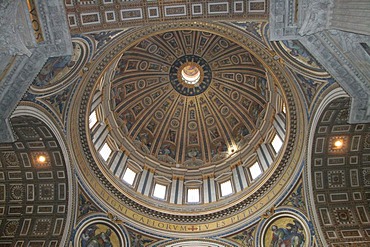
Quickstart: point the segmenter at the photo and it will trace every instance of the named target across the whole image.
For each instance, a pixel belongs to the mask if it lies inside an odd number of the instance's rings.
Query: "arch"
[[[63,135],[56,123],[52,120],[53,118],[46,112],[36,105],[26,104],[28,105],[22,104],[16,108],[11,116],[11,119],[17,117],[26,116],[33,117],[37,119],[42,121],[51,130],[59,144],[63,157],[65,163],[65,167],[67,172],[66,178],[68,185],[68,205],[65,226],[67,227],[67,231],[63,229],[63,235],[61,239],[60,246],[64,246],[68,243],[71,230],[73,214],[74,213],[73,208],[74,201],[75,195],[74,197],[75,189],[74,191],[75,184],[75,180],[73,175],[73,170],[72,163],[70,159],[69,151],[67,147],[66,142],[63,137]]]
[[[310,126],[307,149],[307,164],[304,170],[305,187],[309,189],[306,190],[306,197],[309,201],[309,211],[311,218],[312,218],[317,230],[317,234],[319,235],[319,239],[321,239],[324,246],[328,244],[324,242],[326,241],[322,231],[320,230],[318,218],[317,214],[313,211],[315,208],[313,193],[312,183],[311,168],[312,161],[311,160],[312,152],[311,148],[313,144],[314,134],[320,117],[326,107],[334,100],[341,97],[349,97],[341,88],[337,88],[330,91],[324,98],[318,108],[315,115],[313,116],[312,121]]]

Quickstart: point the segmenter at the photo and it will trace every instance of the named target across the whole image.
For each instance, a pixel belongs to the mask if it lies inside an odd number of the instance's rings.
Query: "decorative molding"
[[[364,52],[361,53],[359,41],[370,42],[370,37],[338,31],[324,31],[311,35],[302,37],[300,41],[307,49],[336,80],[351,97],[352,101],[349,122],[352,123],[365,123],[370,121],[370,85],[368,81],[370,77],[370,73],[366,67],[370,66],[370,57],[364,56]],[[368,65],[363,67],[366,63]]]
[[[329,20],[332,10],[332,0],[271,0],[270,7],[270,38],[272,41],[298,39],[300,36],[309,35],[328,29]]]
[[[150,217],[151,230],[160,231],[166,229],[168,236],[173,236],[178,232],[185,234],[199,234],[196,236],[204,236],[212,231],[212,234],[220,234],[216,223],[223,224],[231,231],[235,231],[246,224],[246,220],[254,221],[258,214],[272,207],[273,197],[277,197],[288,188],[284,185],[292,181],[301,170],[296,167],[301,165],[302,154],[303,140],[297,133],[301,133],[305,120],[293,79],[261,44],[252,41],[248,34],[225,25],[201,22],[195,24],[190,22],[173,23],[169,26],[166,24],[140,28],[134,32],[122,37],[111,44],[114,49],[108,49],[97,58],[96,62],[85,75],[75,96],[73,104],[81,106],[71,110],[71,119],[75,119],[69,126],[72,136],[79,136],[79,138],[70,139],[71,145],[76,152],[77,162],[81,166],[79,170],[84,181],[95,188],[93,193],[99,198],[103,190],[110,194],[106,194],[101,202],[109,211],[123,216],[125,221],[129,221],[136,226],[146,229],[146,218],[143,224],[137,221],[139,217]],[[291,121],[291,131],[287,136],[286,149],[279,159],[279,164],[265,183],[258,185],[248,197],[244,194],[244,199],[240,197],[240,202],[234,204],[230,203],[224,204],[220,201],[219,209],[208,214],[202,204],[201,210],[192,210],[191,214],[185,216],[179,214],[178,208],[154,204],[161,210],[156,210],[143,204],[139,204],[131,199],[124,193],[103,176],[90,149],[87,130],[85,124],[87,106],[90,96],[93,91],[97,80],[110,61],[118,56],[134,42],[136,42],[154,34],[179,29],[192,29],[224,35],[234,42],[246,47],[253,54],[259,57],[261,61],[280,83],[288,102],[289,114]],[[197,232],[190,228],[196,224]],[[203,222],[213,222],[204,226]],[[145,211],[145,216],[140,213]],[[220,223],[223,218],[225,223]],[[171,225],[167,219],[171,219]],[[162,223],[165,218],[166,222]]]
[[[364,123],[370,121],[370,73],[369,69],[370,63],[370,58],[361,46],[360,43],[370,44],[370,37],[364,35],[336,30],[331,30],[330,19],[333,12],[333,6],[338,3],[333,0],[300,0],[298,5],[292,4],[288,4],[292,1],[278,0],[271,0],[270,27],[270,39],[275,41],[282,40],[299,40],[305,47],[349,94],[352,99],[350,118],[349,119],[350,123]],[[343,19],[349,18],[343,12]],[[334,28],[340,29],[339,26]],[[291,0],[295,2],[299,0]],[[297,5],[299,9],[295,9]],[[291,22],[292,18],[295,22]]]
[[[28,47],[24,46],[23,32],[34,32],[29,17],[25,18],[25,25],[22,30],[19,26],[9,25],[9,20],[15,19],[11,16],[30,14],[26,4],[22,4],[18,1],[6,1],[1,4],[1,11],[4,11],[4,15],[0,13],[0,33],[2,38],[5,33],[5,39],[0,41],[0,47],[4,46],[4,49],[12,49],[5,55],[0,55],[1,60],[5,59],[10,61],[12,57],[9,55],[16,56],[12,63],[2,61],[1,68],[8,68],[2,72],[2,77],[0,83],[0,136],[3,141],[14,141],[8,119],[11,113],[49,57],[72,55],[72,44],[65,15],[64,4],[60,1],[56,0],[44,1],[36,1],[35,7],[37,11],[44,37],[44,41],[37,43],[34,36],[32,42],[28,41],[26,42],[36,45],[27,51]],[[23,45],[17,49],[13,47],[18,41],[18,47],[23,41]]]
[[[315,33],[322,31],[328,28],[329,21],[332,5],[332,0],[310,0],[309,2],[308,9],[304,12],[306,12],[305,17],[298,32],[301,36],[314,34]]]
[[[296,8],[296,4],[294,4],[297,0],[271,0],[270,5],[270,16],[269,20],[270,28],[269,27],[270,33],[270,41],[296,39],[299,37],[298,32],[299,14],[297,15],[298,11]]]
[[[32,53],[29,48],[26,47],[26,45],[22,39],[21,34],[24,31],[25,27],[20,23],[14,17],[18,15],[18,11],[21,0],[7,0],[2,2],[0,5],[0,59],[4,55],[8,55],[12,56],[19,55],[25,55],[30,57]]]
[[[200,21],[204,20],[225,21],[236,20],[240,21],[253,20],[267,20],[269,12],[270,0],[232,1],[209,1],[195,2],[182,0],[170,1],[116,1],[104,2],[104,6],[100,1],[74,1],[74,4],[70,0],[66,2],[67,15],[70,17],[70,29],[72,34],[95,32],[99,32],[137,26],[153,25],[165,22],[169,24],[175,22],[188,20]],[[116,18],[111,18],[108,22],[101,19],[100,23],[93,21],[89,23],[84,23],[79,21],[84,14],[96,11],[102,17],[108,12],[113,12]]]
[[[0,139],[8,141],[14,141],[10,125],[8,118],[12,111],[19,101],[39,71],[47,60],[44,52],[43,54],[44,49],[36,49],[29,58],[25,56],[20,56],[16,57],[16,61],[7,75],[0,83]]]

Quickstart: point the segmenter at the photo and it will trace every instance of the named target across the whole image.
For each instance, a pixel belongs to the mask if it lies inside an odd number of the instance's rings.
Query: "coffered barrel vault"
[[[35,117],[27,116],[19,116],[11,119],[14,132],[17,137],[17,142],[0,145],[0,164],[2,168],[0,183],[0,197],[1,213],[5,218],[0,222],[1,236],[1,245],[6,246],[39,245],[46,245],[55,246],[64,245],[68,231],[64,231],[71,220],[67,217],[71,214],[69,206],[72,190],[69,185],[68,179],[69,175],[64,158],[64,152],[55,134],[45,123]]]
[[[349,114],[349,98],[339,98],[334,100],[324,108],[318,121],[313,140],[313,144],[311,154],[311,163],[310,172],[313,194],[314,203],[319,225],[328,244],[335,246],[339,246],[350,240],[360,246],[365,246],[368,244],[360,245],[364,241],[369,241],[369,203],[370,193],[368,188],[370,185],[370,151],[370,128],[369,124],[348,124]]]

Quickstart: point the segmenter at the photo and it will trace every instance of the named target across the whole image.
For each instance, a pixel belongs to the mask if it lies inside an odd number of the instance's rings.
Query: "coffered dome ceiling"
[[[95,61],[86,67],[74,102],[79,108],[72,109],[71,118],[78,119],[78,124],[71,124],[71,133],[75,138],[72,144],[76,153],[77,161],[84,178],[101,202],[111,208],[113,213],[121,216],[136,226],[144,226],[160,232],[164,225],[169,234],[184,233],[193,224],[198,224],[197,232],[201,234],[218,229],[220,224],[235,230],[258,213],[271,207],[272,199],[281,195],[296,172],[295,168],[301,161],[302,140],[295,134],[301,129],[304,122],[299,98],[292,79],[276,57],[266,46],[245,32],[228,25],[190,22],[171,25],[158,25],[153,28],[143,27],[119,36],[95,57]]]
[[[142,154],[162,163],[170,165],[178,164],[189,167],[208,164],[220,161],[247,146],[252,146],[261,141],[265,136],[256,134],[268,120],[264,121],[269,107],[268,103],[270,96],[271,85],[266,76],[266,71],[260,62],[249,52],[240,46],[229,40],[214,34],[198,31],[173,31],[152,36],[137,43],[124,52],[115,66],[111,82],[111,109],[114,113],[115,119],[122,133]]]
[[[321,245],[366,244],[369,232],[370,168],[370,126],[364,122],[367,102],[366,92],[359,92],[364,83],[368,38],[341,25],[330,26],[323,30],[314,26],[322,20],[312,20],[313,9],[323,13],[338,6],[321,7],[315,3],[295,5],[290,1],[281,9],[281,1],[252,0],[248,1],[105,1],[67,0],[60,4],[50,0],[27,5],[37,14],[29,20],[40,24],[41,32],[35,34],[46,38],[30,56],[5,57],[3,76],[5,89],[1,102],[5,107],[1,123],[6,127],[2,133],[9,141],[13,130],[14,142],[0,144],[0,201],[0,246],[7,245],[89,245],[101,237],[117,246],[267,246],[274,245],[274,235],[279,231],[286,231],[285,245]],[[359,97],[350,99],[339,85],[343,86],[353,96],[356,91]],[[56,17],[47,9],[63,13]],[[38,72],[37,77],[26,93],[27,87]],[[23,11],[25,6],[9,4]],[[356,125],[347,122],[362,121]]]

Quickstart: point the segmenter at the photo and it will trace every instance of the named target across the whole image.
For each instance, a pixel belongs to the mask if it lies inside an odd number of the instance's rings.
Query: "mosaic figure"
[[[84,215],[90,212],[95,212],[99,210],[91,203],[91,202],[87,200],[83,194],[79,194],[79,211],[80,215]]]
[[[212,161],[216,161],[220,160],[224,158],[226,158],[227,154],[227,147],[225,143],[221,141],[222,142],[217,142],[216,147],[215,149],[211,151],[212,153]]]
[[[131,236],[131,246],[134,247],[143,247],[147,245],[147,244],[152,242],[152,240],[146,239],[143,235],[139,234],[132,233]]]
[[[237,129],[237,132],[235,136],[235,140],[237,143],[238,147],[242,147],[250,140],[249,131],[245,126],[242,126]]]
[[[287,200],[286,206],[287,205],[291,205],[297,208],[304,208],[304,203],[302,193],[302,184],[300,184],[296,190],[291,195]]]
[[[105,225],[101,224],[93,224],[85,228],[80,237],[80,241],[81,247],[116,247],[120,246],[119,238],[118,237],[116,233],[109,227]]]
[[[290,223],[286,224],[286,227],[281,227],[280,229],[277,225],[272,225],[271,229],[272,231],[272,239],[269,246],[272,247],[302,247],[304,246],[305,238],[303,232],[302,234],[303,229],[302,225],[296,220],[293,220],[294,224]]]
[[[64,57],[53,58],[49,58],[47,62],[40,72],[36,78],[34,82],[34,85],[38,86],[42,86],[46,85],[51,82],[54,77],[66,67],[70,67],[69,68],[73,66],[75,62],[71,60],[71,56],[62,56]]]
[[[53,95],[49,97],[49,101],[52,105],[54,107],[58,110],[60,114],[62,114],[65,104],[69,96],[70,91],[71,87],[68,87],[68,88],[62,91],[57,94]]]
[[[190,149],[187,154],[188,158],[184,163],[185,166],[199,166],[204,164],[203,160],[199,159],[201,158],[201,153],[196,149]]]
[[[255,227],[254,227],[250,229],[248,229],[243,231],[237,235],[232,238],[237,241],[242,245],[240,246],[251,247],[253,246],[254,238],[254,233]]]
[[[165,144],[160,148],[158,158],[161,161],[166,162],[164,163],[174,164],[176,163],[175,159],[174,159],[176,155],[175,151],[169,144]]]
[[[112,92],[111,98],[112,100],[113,107],[115,107],[119,105],[122,101],[121,93],[123,92],[122,88],[120,87],[114,87],[111,92]]]
[[[137,136],[136,140],[134,142],[135,145],[140,148],[140,149],[143,153],[148,154],[150,153],[151,143],[149,141],[149,137],[147,133],[141,133],[141,134]]]
[[[295,40],[291,41],[292,40],[283,41],[282,42],[286,49],[292,57],[301,62],[302,62],[308,66],[315,68],[319,68],[322,66],[318,64],[318,63],[306,49],[300,42]]]

